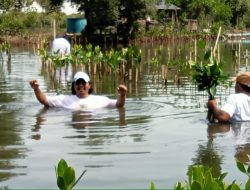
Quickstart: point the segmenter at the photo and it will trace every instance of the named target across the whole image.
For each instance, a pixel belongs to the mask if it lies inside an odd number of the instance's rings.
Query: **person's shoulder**
[[[250,98],[247,94],[243,93],[236,93],[234,94],[230,94],[231,97],[240,98],[238,97],[245,98]]]
[[[247,95],[243,93],[236,93],[234,94],[230,94],[228,98],[228,100],[232,102],[233,101],[234,102],[238,102],[236,103],[248,101],[250,100],[250,96]]]
[[[232,93],[234,94],[230,94],[229,97],[235,97],[233,98],[237,97],[235,98],[240,97],[245,95],[242,93]]]

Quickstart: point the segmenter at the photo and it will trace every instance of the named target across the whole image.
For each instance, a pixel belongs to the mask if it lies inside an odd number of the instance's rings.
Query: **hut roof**
[[[156,4],[156,9],[161,10],[178,10],[182,9],[176,6],[177,5],[172,4],[168,3],[170,4],[166,4],[164,0],[159,0]]]

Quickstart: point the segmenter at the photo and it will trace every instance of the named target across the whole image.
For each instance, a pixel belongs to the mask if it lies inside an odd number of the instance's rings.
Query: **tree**
[[[211,23],[218,22],[224,22],[227,26],[229,22],[234,26],[238,25],[239,23],[239,19],[243,20],[245,15],[249,12],[249,9],[248,0],[202,0],[204,1],[198,0],[165,0],[168,2],[173,3],[180,7],[182,11],[182,14],[185,15],[185,18],[198,19],[204,21],[202,22],[207,22],[209,19]]]
[[[60,8],[61,8],[63,4],[63,0],[36,0],[39,5],[46,11],[46,13],[56,12],[60,12]]]
[[[243,17],[249,10],[249,6],[247,2],[247,0],[226,0],[226,3],[230,6],[232,13],[231,24],[232,22],[233,26],[235,26],[239,24],[239,18],[243,19]]]
[[[131,0],[121,0],[121,17],[126,19],[125,26],[124,35],[125,33],[124,39],[125,37],[128,38],[124,40],[126,40],[132,38],[134,38],[134,34],[136,33],[138,29],[138,25],[137,20],[141,18],[145,18],[146,12],[147,5],[146,7],[146,1],[142,0],[135,0],[137,1]]]
[[[71,2],[75,3],[79,5],[79,11],[85,12],[84,13],[87,20],[87,25],[85,29],[87,35],[90,36],[96,31],[102,31],[105,27],[110,25],[114,25],[115,23],[118,19],[120,14],[119,11],[120,4],[119,0],[90,0],[92,1],[86,0],[72,0]]]
[[[0,9],[4,11],[4,12],[13,11],[19,11],[23,8],[32,4],[33,2],[33,0],[1,0],[0,3]]]
[[[108,0],[71,0],[71,2],[76,3],[79,7],[79,11],[83,11],[87,20],[87,25],[85,29],[86,33],[91,36],[96,31],[102,31],[106,27],[110,25],[115,26],[118,20],[122,18],[126,20],[124,24],[123,31],[124,37],[129,38],[133,37],[133,34],[136,30],[135,23],[138,18],[145,17],[146,7],[146,2],[151,0]],[[56,0],[56,5],[62,0]]]

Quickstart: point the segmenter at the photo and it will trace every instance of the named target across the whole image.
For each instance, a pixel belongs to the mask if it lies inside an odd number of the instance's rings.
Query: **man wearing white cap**
[[[220,109],[217,106],[216,100],[209,100],[207,105],[213,112],[215,117],[219,122],[238,121],[250,121],[250,72],[245,72],[236,77],[235,91],[236,93],[229,96],[224,106]]]
[[[59,107],[78,110],[81,109],[91,109],[102,108],[123,107],[125,103],[125,101],[127,89],[125,85],[119,85],[118,90],[119,95],[117,99],[115,100],[109,98],[104,96],[92,95],[91,92],[92,90],[89,76],[84,72],[77,72],[74,76],[74,78],[72,84],[72,95],[64,95],[48,96],[40,90],[37,80],[34,80],[30,81],[30,84],[33,89],[36,96],[40,103],[48,107]]]

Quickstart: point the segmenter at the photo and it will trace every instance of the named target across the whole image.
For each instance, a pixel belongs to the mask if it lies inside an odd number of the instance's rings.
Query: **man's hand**
[[[30,86],[35,90],[39,88],[39,84],[37,80],[31,80],[30,82]]]
[[[118,89],[118,93],[122,96],[125,96],[127,92],[127,87],[124,85],[119,85]]]
[[[216,108],[217,108],[217,102],[214,98],[213,100],[209,100],[207,104],[207,107],[213,110]]]

